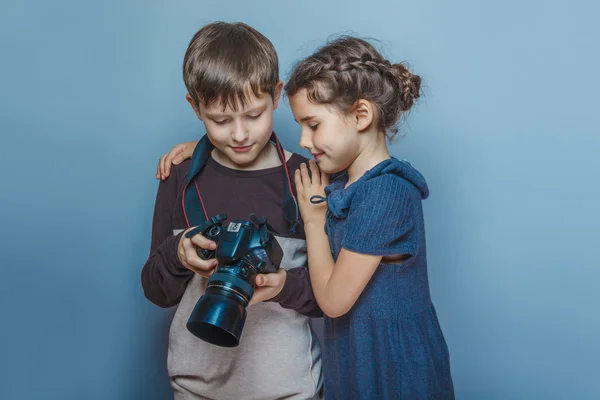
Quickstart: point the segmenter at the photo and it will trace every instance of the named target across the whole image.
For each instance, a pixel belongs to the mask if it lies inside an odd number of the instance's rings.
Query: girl
[[[295,175],[299,203],[307,239],[308,259],[311,283],[318,303],[325,314],[324,372],[326,397],[338,399],[454,399],[448,352],[430,296],[427,273],[424,225],[421,200],[428,197],[428,187],[422,175],[407,163],[390,157],[386,144],[386,131],[391,138],[401,116],[410,109],[419,96],[421,79],[407,70],[403,64],[391,64],[367,42],[353,37],[343,37],[328,44],[298,64],[285,88],[295,119],[301,126],[301,146],[313,153],[314,161],[302,165]],[[328,173],[334,177],[329,185]]]
[[[297,64],[285,88],[295,120],[301,125],[300,145],[314,156],[307,167],[304,163],[295,175],[299,204],[307,240],[310,279],[318,304],[326,315],[323,360],[325,396],[330,399],[454,399],[447,347],[430,296],[428,281],[422,200],[428,197],[429,191],[423,176],[409,164],[390,156],[386,143],[398,130],[394,128],[403,114],[411,109],[420,92],[420,77],[411,73],[403,64],[391,64],[367,42],[354,37],[342,37],[328,44]],[[163,175],[172,159],[189,157],[191,145],[177,147],[162,159],[156,176]]]

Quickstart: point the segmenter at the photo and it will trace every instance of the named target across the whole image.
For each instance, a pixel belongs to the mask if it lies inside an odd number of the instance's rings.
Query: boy
[[[282,88],[278,75],[278,59],[272,43],[256,30],[244,24],[219,23],[206,25],[193,37],[185,55],[183,69],[188,101],[206,129],[208,141],[203,139],[209,154],[198,171],[190,171],[190,160],[172,168],[169,179],[160,182],[155,205],[150,256],[142,270],[142,284],[146,297],[161,308],[179,305],[170,328],[168,356],[168,368],[175,399],[318,399],[321,386],[321,363],[319,343],[310,327],[308,316],[319,316],[320,312],[309,284],[303,228],[300,220],[297,227],[290,214],[290,204],[296,207],[289,171],[295,171],[306,158],[283,151],[272,132],[273,112],[278,104]],[[284,252],[281,270],[276,274],[259,275],[239,346],[232,348],[218,347],[198,339],[187,330],[186,323],[196,303],[205,290],[207,279],[217,266],[216,260],[201,260],[197,254],[197,248],[211,249],[214,243],[199,235],[186,239],[184,233],[199,223],[188,219],[190,209],[203,212],[206,218],[223,213],[231,220],[248,220],[251,213],[266,218],[275,231],[286,236],[276,236]],[[189,186],[198,192],[199,203],[190,205],[184,191]]]

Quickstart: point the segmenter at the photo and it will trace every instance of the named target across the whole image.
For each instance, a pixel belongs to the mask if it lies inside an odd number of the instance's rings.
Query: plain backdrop
[[[143,298],[139,273],[148,255],[152,214],[157,185],[154,174],[158,158],[177,143],[198,138],[205,132],[184,98],[181,64],[189,40],[202,25],[215,20],[244,21],[270,37],[279,53],[282,79],[287,77],[292,64],[334,34],[349,33],[378,39],[377,45],[392,61],[406,61],[424,79],[424,96],[409,117],[391,151],[397,157],[409,160],[427,178],[432,195],[425,203],[431,292],[451,354],[452,370],[458,399],[600,399],[598,379],[600,361],[599,272],[600,140],[598,22],[599,6],[593,1],[361,1],[65,1],[2,0],[0,10],[0,398],[4,400],[54,399],[67,400],[157,400],[171,397],[166,367],[166,341],[172,310],[161,310]],[[287,148],[308,155],[298,147],[299,132],[285,100],[276,112],[275,128]]]

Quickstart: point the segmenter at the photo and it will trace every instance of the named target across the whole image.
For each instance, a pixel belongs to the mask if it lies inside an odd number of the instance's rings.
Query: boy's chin
[[[236,169],[261,169],[261,158],[262,152],[257,151],[253,148],[246,152],[236,152],[232,149],[229,149],[224,155],[229,163]]]

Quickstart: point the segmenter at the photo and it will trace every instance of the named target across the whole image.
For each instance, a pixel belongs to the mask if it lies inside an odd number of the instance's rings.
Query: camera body
[[[190,332],[201,339],[220,346],[233,347],[238,346],[246,316],[246,308],[253,295],[256,276],[260,273],[273,273],[278,271],[283,257],[283,251],[275,238],[267,229],[268,225],[266,219],[250,214],[250,221],[238,220],[223,224],[228,219],[224,213],[211,218],[203,224],[185,234],[189,238],[198,233],[218,244],[215,250],[198,249],[199,256],[204,259],[217,258],[218,266],[208,280],[205,294],[200,298],[188,320],[187,327]]]

